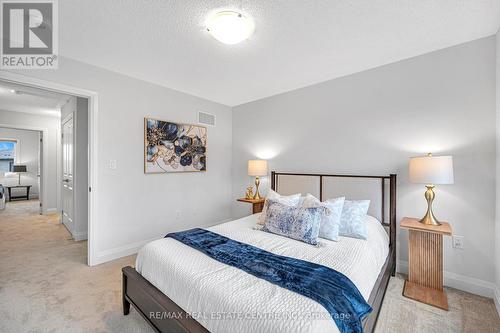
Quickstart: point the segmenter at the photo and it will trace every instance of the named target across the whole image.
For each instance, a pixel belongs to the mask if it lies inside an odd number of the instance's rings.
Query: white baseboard
[[[58,209],[56,208],[46,208],[45,211],[45,213],[53,213],[58,212]]]
[[[444,285],[450,287],[478,295],[490,298],[495,298],[495,287],[494,283],[475,278],[470,277],[455,273],[446,271],[444,271]],[[397,265],[397,271],[401,273],[408,274],[408,262],[406,261],[398,260]]]
[[[87,238],[87,232],[85,231],[86,232],[73,233],[73,235],[72,235],[74,240],[77,241],[87,240],[88,236]]]
[[[132,244],[116,248],[98,252],[95,256],[94,265],[100,264],[123,257],[132,255],[137,253],[141,247],[150,242],[159,239],[164,236],[159,236],[161,237],[157,237],[150,239],[146,240],[137,242]]]
[[[146,240],[137,242],[131,244],[116,248],[102,251],[98,252],[95,256],[95,259],[93,265],[98,265],[110,261],[135,254],[138,252],[141,247],[150,242],[164,237],[164,235],[160,235],[160,236]],[[234,220],[232,218],[228,218],[217,222],[212,225],[215,225],[222,223],[227,222]],[[206,225],[202,227],[207,227],[212,226],[210,225]]]
[[[497,311],[500,316],[500,290],[498,286],[495,286],[494,301],[496,308]]]

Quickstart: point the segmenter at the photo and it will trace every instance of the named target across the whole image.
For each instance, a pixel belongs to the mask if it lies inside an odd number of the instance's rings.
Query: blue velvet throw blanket
[[[361,319],[372,310],[356,287],[345,275],[330,268],[317,264],[271,253],[250,245],[242,243],[204,229],[197,228],[169,234],[165,236],[175,239],[203,253],[220,262],[240,269],[250,274],[274,284],[307,297],[321,304],[329,313],[341,332],[363,332]]]

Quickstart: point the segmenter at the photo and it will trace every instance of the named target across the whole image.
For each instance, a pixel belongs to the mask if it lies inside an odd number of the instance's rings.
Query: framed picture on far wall
[[[144,138],[145,142],[144,161],[144,169],[145,173],[162,173],[185,172],[193,172],[206,171],[207,135],[207,128],[199,125],[185,124],[148,118],[144,118]]]

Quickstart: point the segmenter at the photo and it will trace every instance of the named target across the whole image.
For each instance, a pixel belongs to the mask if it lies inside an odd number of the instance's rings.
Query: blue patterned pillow
[[[325,207],[314,207],[310,208],[294,207],[288,206],[273,200],[268,200],[268,205],[266,215],[266,222],[262,230],[268,232],[305,242],[313,245],[317,245],[317,240],[319,233],[321,219],[326,209]]]
[[[367,232],[365,222],[366,217],[370,203],[370,200],[363,200],[355,201],[345,200],[340,221],[339,235],[343,236],[363,239],[367,239]]]

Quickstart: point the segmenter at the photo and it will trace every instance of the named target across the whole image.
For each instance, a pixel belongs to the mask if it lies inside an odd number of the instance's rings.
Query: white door
[[[74,229],[73,211],[74,185],[73,171],[74,169],[74,125],[73,114],[71,114],[63,120],[62,127],[62,160],[63,164],[62,197],[62,221],[72,233]]]

